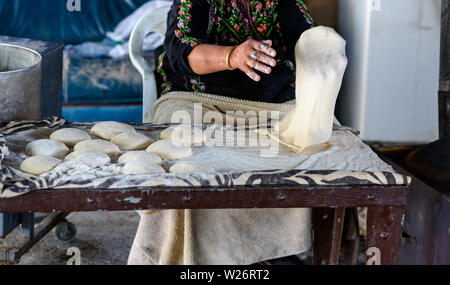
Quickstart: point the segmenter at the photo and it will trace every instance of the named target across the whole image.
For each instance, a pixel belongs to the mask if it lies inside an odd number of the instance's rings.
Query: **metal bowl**
[[[41,55],[35,51],[24,47],[2,43],[0,43],[0,121],[23,120],[34,120],[40,118],[41,65],[42,59]]]

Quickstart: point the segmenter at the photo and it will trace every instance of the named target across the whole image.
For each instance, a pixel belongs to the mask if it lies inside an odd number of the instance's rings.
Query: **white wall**
[[[440,0],[339,0],[339,31],[348,42],[347,49],[349,64],[340,98],[338,116],[342,123],[360,129],[362,139],[369,141],[404,142],[430,142],[438,139],[438,103],[440,28]]]

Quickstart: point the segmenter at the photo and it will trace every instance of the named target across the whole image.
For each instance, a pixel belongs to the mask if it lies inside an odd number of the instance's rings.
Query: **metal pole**
[[[442,0],[442,7],[441,30],[441,42],[440,65],[440,79],[439,102],[439,112],[440,134],[440,138],[450,137],[450,0]]]

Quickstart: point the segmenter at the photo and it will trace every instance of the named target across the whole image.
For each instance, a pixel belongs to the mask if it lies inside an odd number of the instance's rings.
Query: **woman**
[[[173,91],[193,91],[255,101],[279,103],[291,100],[295,98],[293,86],[294,79],[292,66],[295,44],[303,32],[314,25],[303,0],[175,0],[169,15],[164,51],[158,57],[158,66],[157,70],[160,95]]]
[[[153,122],[164,123],[170,122],[171,114],[178,110],[188,111],[191,115],[194,111],[193,103],[202,103],[205,108],[223,113],[235,107],[240,110],[260,108],[271,110],[287,104],[275,104],[295,99],[294,75],[291,62],[294,58],[294,48],[301,34],[314,25],[303,0],[175,0],[168,17],[168,28],[163,51],[159,51],[157,71],[161,97],[153,109]],[[311,244],[311,222],[309,209],[252,209],[232,210],[184,210],[143,212],[130,255],[129,264],[237,264],[242,265],[301,253],[309,249]]]

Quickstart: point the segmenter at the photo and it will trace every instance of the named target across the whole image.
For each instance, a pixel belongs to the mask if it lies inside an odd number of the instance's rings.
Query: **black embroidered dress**
[[[157,78],[160,95],[173,91],[190,91],[213,94],[242,99],[266,102],[282,102],[294,99],[294,73],[293,68],[295,44],[304,31],[311,28],[314,24],[304,2],[299,0],[248,0],[248,4],[242,0],[175,0],[168,17],[168,27],[163,50],[157,51]],[[250,37],[256,40],[272,40],[274,48],[277,52],[277,65],[269,76],[261,73],[261,82],[255,82],[240,70],[224,71],[200,76],[194,73],[190,67],[187,58],[193,48],[197,45],[205,43],[226,46],[233,46],[243,43]]]

